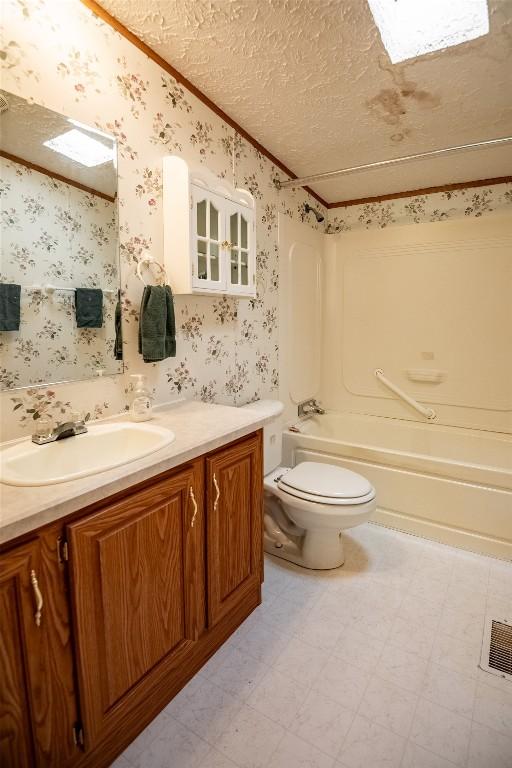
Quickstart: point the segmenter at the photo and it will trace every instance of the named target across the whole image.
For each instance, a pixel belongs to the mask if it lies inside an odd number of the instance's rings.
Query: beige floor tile
[[[247,700],[247,704],[276,722],[285,727],[289,727],[294,720],[295,716],[306,698],[309,690],[308,686],[298,682],[282,674],[275,669],[270,669],[256,687]]]
[[[348,768],[387,768],[399,768],[405,748],[405,739],[398,735],[358,715],[355,719],[351,727],[340,752],[338,758],[342,765]]]
[[[472,716],[476,690],[476,679],[472,676],[453,670],[442,667],[437,664],[431,663],[428,668],[422,692],[422,697],[442,706],[464,717],[471,718]]]
[[[305,742],[293,734],[287,733],[273,754],[268,764],[268,768],[332,768],[334,763],[334,759],[307,742]]]
[[[291,730],[300,737],[333,757],[337,756],[355,716],[355,712],[325,696],[318,691],[312,690],[309,694],[292,722]]]
[[[215,746],[217,750],[236,763],[241,768],[267,768],[272,755],[284,736],[285,730],[279,725],[250,707],[244,705],[225,731],[221,734]],[[175,768],[183,768],[177,764]]]
[[[460,766],[464,766],[467,759],[471,726],[471,721],[447,709],[425,699],[421,699],[416,709],[410,733],[410,741]]]
[[[418,696],[374,675],[370,681],[359,708],[359,714],[376,723],[402,736],[408,737],[418,699]]]

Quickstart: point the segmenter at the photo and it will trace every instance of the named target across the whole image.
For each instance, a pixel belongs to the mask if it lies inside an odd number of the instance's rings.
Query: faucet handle
[[[69,420],[74,423],[79,424],[84,423],[85,418],[84,413],[83,411],[75,410],[71,410]]]
[[[45,439],[49,438],[52,433],[53,429],[53,421],[51,417],[43,413],[36,421],[33,436],[38,438]]]

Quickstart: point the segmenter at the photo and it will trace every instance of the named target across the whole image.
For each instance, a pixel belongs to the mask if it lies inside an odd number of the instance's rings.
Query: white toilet
[[[279,417],[284,408],[279,401],[259,401],[244,407],[256,409],[271,408],[276,416],[276,422],[264,427],[264,479],[265,499],[264,522],[264,545],[267,552],[310,569],[330,569],[340,567],[344,562],[342,531],[368,521],[376,507],[376,492],[366,478],[349,470],[325,463],[304,461],[292,468],[280,466],[282,458],[282,435]]]

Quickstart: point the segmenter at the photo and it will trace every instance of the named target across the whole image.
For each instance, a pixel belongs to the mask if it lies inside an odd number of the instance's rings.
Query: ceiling
[[[277,158],[299,176],[512,135],[512,0],[489,0],[490,34],[479,39],[392,66],[365,0],[136,0],[100,0],[100,5],[188,79]],[[467,152],[433,161],[414,161],[392,169],[374,170],[310,185],[325,201],[333,202],[512,174],[512,144],[505,147]]]
[[[0,148],[3,152],[44,169],[49,172],[63,177],[68,180],[82,185],[92,190],[100,192],[111,197],[115,197],[117,185],[117,172],[113,162],[107,162],[97,166],[87,167],[47,147],[43,143],[68,131],[74,127],[66,116],[24,99],[1,89],[0,94],[7,100],[8,109],[0,114]],[[91,137],[110,147],[115,143],[116,139],[92,133]]]

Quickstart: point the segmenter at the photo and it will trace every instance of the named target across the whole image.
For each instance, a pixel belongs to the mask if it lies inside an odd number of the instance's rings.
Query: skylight
[[[113,160],[113,149],[94,139],[77,129],[71,129],[71,130],[45,142],[45,146],[85,166],[90,167],[96,166]]]
[[[380,34],[392,63],[396,63],[449,47],[483,36],[489,32],[489,22],[487,0],[367,0]]]

